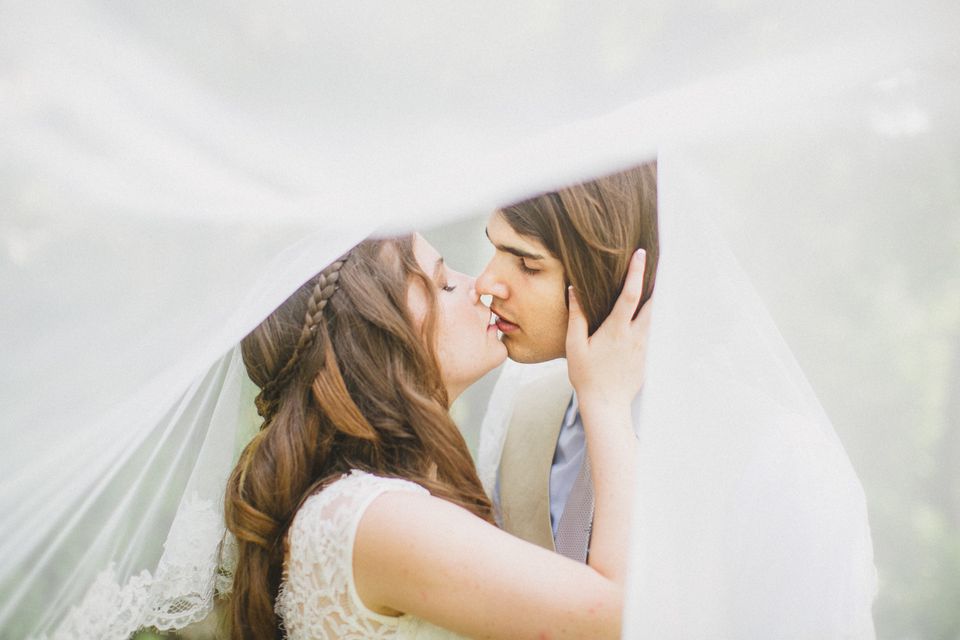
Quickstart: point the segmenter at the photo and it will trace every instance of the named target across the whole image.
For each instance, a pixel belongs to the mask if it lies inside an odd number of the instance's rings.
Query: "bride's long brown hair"
[[[435,286],[415,261],[412,237],[387,240],[366,240],[300,288],[241,342],[243,359],[251,379],[262,389],[256,403],[265,425],[244,450],[228,482],[225,501],[226,525],[239,543],[230,604],[232,640],[281,638],[280,624],[273,609],[282,575],[285,533],[302,502],[325,483],[352,469],[413,480],[432,492],[492,522],[491,505],[483,491],[465,441],[448,414],[448,397],[441,380],[434,342],[437,319]],[[419,329],[407,306],[407,287],[411,283],[426,290],[429,311]]]

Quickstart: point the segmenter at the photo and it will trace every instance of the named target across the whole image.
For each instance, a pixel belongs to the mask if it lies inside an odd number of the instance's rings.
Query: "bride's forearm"
[[[580,411],[584,425],[591,464],[591,475],[594,491],[594,516],[588,564],[602,575],[622,586],[626,578],[632,506],[635,486],[637,443],[632,427],[630,404],[599,398],[581,398]]]

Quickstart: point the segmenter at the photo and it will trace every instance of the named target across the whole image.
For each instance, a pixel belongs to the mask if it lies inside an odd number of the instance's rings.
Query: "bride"
[[[245,369],[260,390],[256,403],[264,425],[243,452],[227,484],[225,519],[238,544],[230,607],[231,637],[237,640],[257,638],[364,638],[489,637],[620,638],[636,443],[630,424],[630,403],[641,386],[649,307],[632,321],[643,281],[643,259],[632,260],[622,296],[602,327],[590,337],[574,291],[570,291],[569,374],[578,395],[592,458],[597,512],[586,566],[516,538],[498,529],[466,445],[446,410],[462,391],[505,359],[506,352],[470,277],[447,268],[439,254],[418,235],[383,240],[365,240],[302,286],[242,341]]]

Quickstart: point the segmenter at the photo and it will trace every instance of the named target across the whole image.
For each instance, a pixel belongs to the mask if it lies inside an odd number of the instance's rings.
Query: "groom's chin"
[[[506,346],[508,358],[515,362],[525,364],[532,364],[544,362],[564,357],[564,353],[555,349],[536,348],[537,346],[516,338],[504,336],[502,342]]]

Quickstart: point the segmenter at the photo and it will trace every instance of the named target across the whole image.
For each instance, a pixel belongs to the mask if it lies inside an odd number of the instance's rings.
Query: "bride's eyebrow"
[[[437,259],[433,271],[433,280],[439,282],[441,279],[442,272],[444,265],[444,259],[442,256]]]
[[[545,256],[534,253],[512,246],[494,242],[489,235],[489,231],[485,229],[485,232],[489,241],[493,244],[496,249],[516,256],[522,258],[533,260],[543,260]]]

